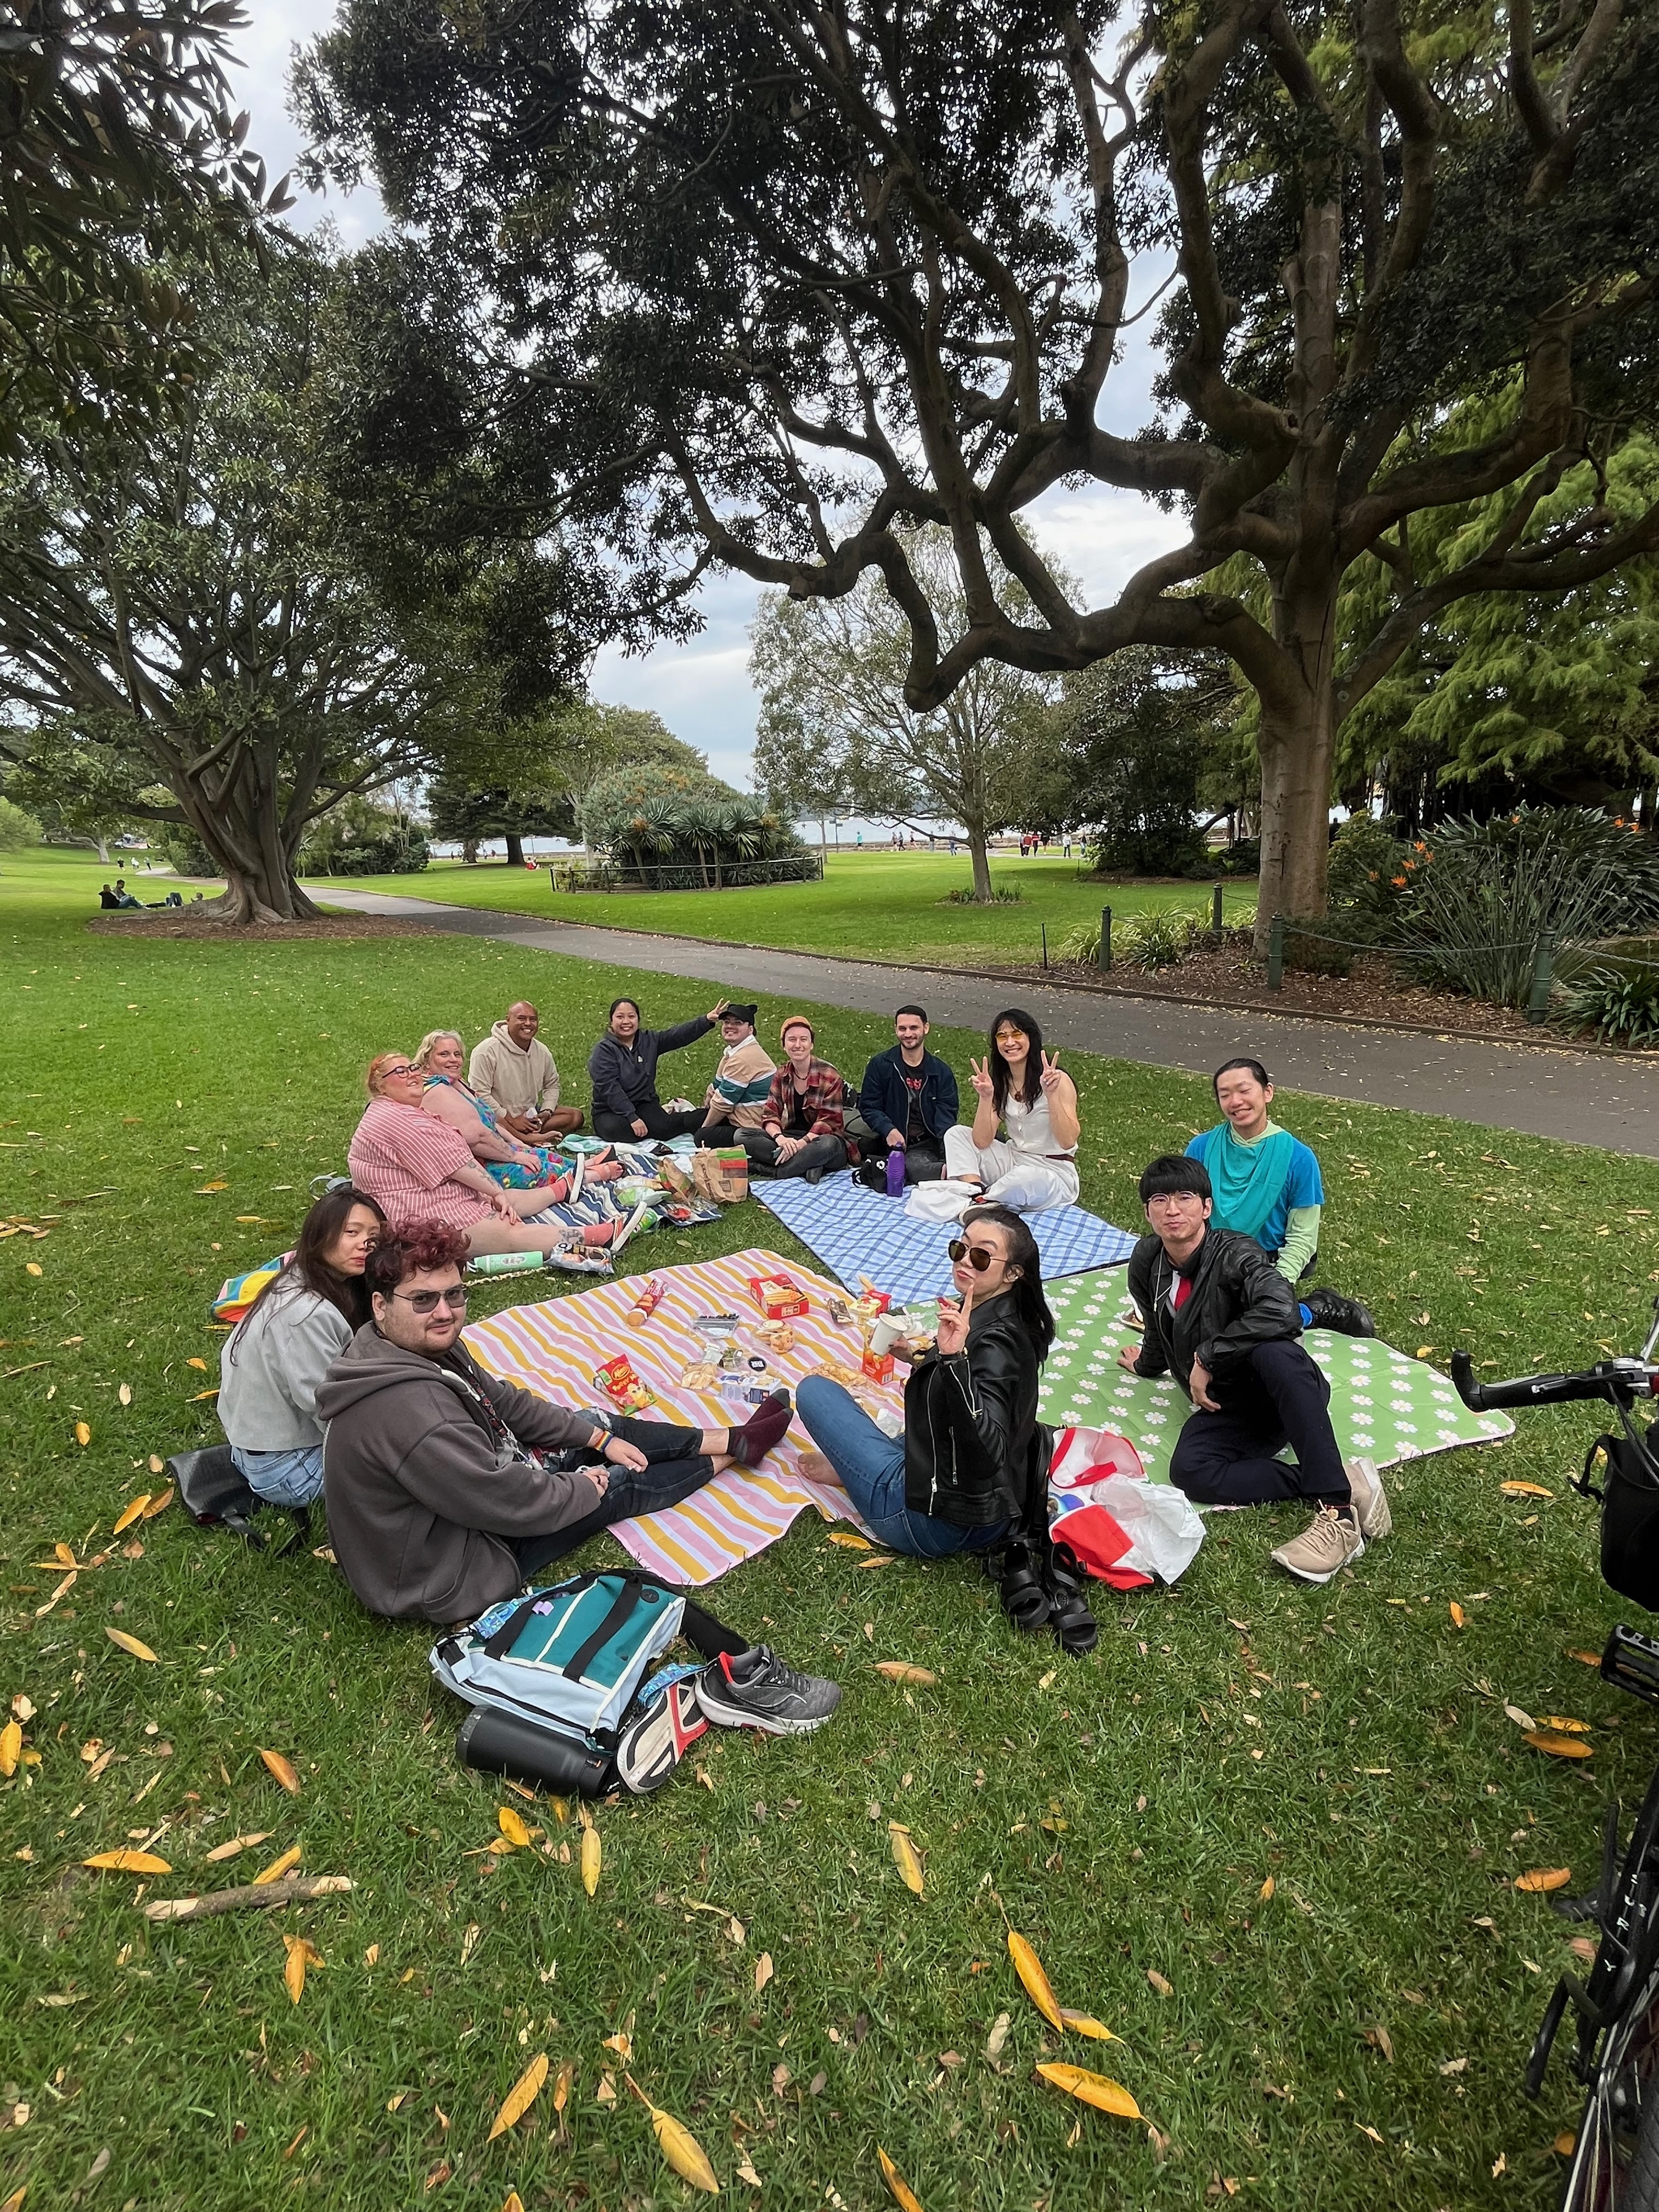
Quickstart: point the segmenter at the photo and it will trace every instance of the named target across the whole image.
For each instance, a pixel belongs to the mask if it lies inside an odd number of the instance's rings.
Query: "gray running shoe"
[[[1306,1530],[1298,1537],[1271,1552],[1270,1559],[1300,1580],[1322,1585],[1364,1554],[1365,1545],[1357,1511],[1342,1511],[1322,1505]]]
[[[827,1679],[802,1674],[788,1668],[769,1646],[758,1645],[738,1656],[724,1654],[707,1666],[696,1684],[701,1708],[711,1721],[724,1726],[752,1728],[770,1735],[800,1734],[814,1731],[827,1721],[841,1702],[841,1686]]]
[[[1361,1533],[1369,1543],[1391,1534],[1392,1515],[1379,1470],[1369,1458],[1355,1457],[1343,1461],[1349,1480],[1354,1509],[1358,1518]]]

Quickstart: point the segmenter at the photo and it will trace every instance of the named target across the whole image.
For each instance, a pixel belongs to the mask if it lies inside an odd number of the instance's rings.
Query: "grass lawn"
[[[1208,884],[1121,885],[1079,878],[1077,862],[1048,855],[1023,861],[1016,853],[993,859],[993,883],[1018,887],[1025,894],[1019,904],[981,908],[949,904],[946,895],[972,882],[965,848],[954,860],[944,853],[877,851],[832,853],[822,882],[717,892],[555,894],[548,873],[490,863],[436,862],[418,875],[351,879],[351,887],[603,926],[641,929],[798,951],[838,953],[927,963],[965,960],[1036,962],[1043,924],[1051,945],[1079,924],[1098,924],[1102,906],[1109,903],[1117,920],[1154,906],[1208,907]],[[1253,908],[1257,890],[1250,879],[1226,886],[1226,909],[1232,914]],[[323,880],[308,886],[325,901],[329,885]]]
[[[1519,2089],[1524,2054],[1572,1932],[1511,1880],[1541,1865],[1592,1881],[1603,1798],[1638,1796],[1656,1758],[1656,1728],[1569,1654],[1597,1648],[1621,1607],[1598,1583],[1592,1517],[1565,1487],[1593,1415],[1542,1414],[1506,1448],[1432,1459],[1392,1479],[1396,1533],[1331,1589],[1291,1585],[1266,1565],[1290,1513],[1221,1516],[1176,1589],[1100,1601],[1100,1648],[1079,1665],[1011,1632],[967,1565],[864,1571],[808,1522],[710,1593],[716,1610],[846,1685],[836,1720],[801,1743],[720,1735],[659,1799],[597,1809],[605,1867],[595,1898],[556,1856],[482,1856],[501,1802],[570,1833],[453,1760],[458,1710],[428,1682],[426,1633],[367,1620],[325,1562],[261,1558],[167,1510],[46,1607],[55,1543],[96,1554],[155,1453],[210,1438],[217,1345],[206,1306],[222,1276],[283,1245],[311,1176],[342,1164],[368,1054],[447,1022],[475,1036],[514,995],[535,994],[573,1092],[617,974],[457,939],[212,946],[88,935],[79,890],[26,894],[0,869],[0,951],[7,985],[5,1212],[58,1217],[47,1238],[0,1244],[5,1696],[32,1698],[40,1764],[0,1786],[0,1890],[11,1935],[0,1970],[0,2112],[27,2103],[27,2123],[0,2132],[0,2191],[63,2205],[108,2149],[98,2205],[147,2212],[410,2206],[659,2208],[690,2204],[627,2089],[601,2102],[606,2038],[630,2033],[634,2077],[704,2143],[731,2202],[876,2212],[882,2144],[927,2207],[1079,2212],[1225,2201],[1285,2209],[1546,2207],[1559,2184],[1553,2138],[1577,2117],[1558,2065],[1537,2107]],[[1656,1277],[1654,1166],[1392,1112],[1282,1096],[1278,1111],[1322,1150],[1328,1187],[1326,1278],[1368,1298],[1404,1346],[1468,1344],[1504,1371],[1633,1340]],[[1197,1081],[1079,1055],[1085,1199],[1123,1221],[1138,1167],[1209,1118]],[[307,1872],[350,1875],[350,1897],[159,1929],[135,1911],[135,1878],[81,1870],[83,1856],[145,1839],[173,1866],[151,1895],[228,1882],[297,1845]],[[999,1899],[1043,1958],[1064,2002],[1098,2014],[1124,2042],[1054,2044],[1007,1965]],[[1160,2136],[1074,2105],[1032,2075],[1048,2057],[1098,2065],[1129,2087]],[[546,2092],[514,2132],[489,2142],[490,2117],[531,2057],[576,2067],[562,2138]],[[1592,1759],[1558,1765],[1523,1748],[1503,1702],[1592,1722]],[[641,1266],[787,1237],[750,1205],[685,1241],[653,1240]],[[820,1042],[846,1067],[886,1039],[875,1021],[823,1009]],[[927,1862],[924,1899],[902,1887],[889,1854],[888,1819],[908,1821]],[[321,1951],[297,2007],[283,1990],[284,1930]],[[700,1006],[708,987],[641,978],[664,1019]],[[872,1670],[890,1656],[928,1666],[938,1686],[898,1688]],[[293,1759],[302,1792],[283,1795],[258,1748]],[[233,1835],[269,1834],[232,1865],[205,1863]],[[153,1667],[116,1648],[112,1626],[153,1647]],[[1510,1501],[1498,1484],[1520,1475],[1553,1495]],[[525,1293],[483,1284],[479,1312]],[[935,1036],[963,1066],[968,1036]]]

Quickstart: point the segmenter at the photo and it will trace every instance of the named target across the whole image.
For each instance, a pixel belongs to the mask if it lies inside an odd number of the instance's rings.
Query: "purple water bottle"
[[[886,1190],[890,1198],[898,1198],[904,1188],[905,1158],[902,1147],[894,1146],[889,1149],[886,1160]]]

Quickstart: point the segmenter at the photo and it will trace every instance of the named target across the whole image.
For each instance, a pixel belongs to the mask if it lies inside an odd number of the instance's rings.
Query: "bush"
[[[1176,964],[1194,951],[1212,947],[1215,942],[1207,912],[1191,913],[1171,908],[1151,908],[1133,917],[1113,933],[1114,963],[1152,972]]]
[[[1475,997],[1512,1006],[1524,1006],[1529,997],[1540,936],[1548,930],[1560,948],[1596,944],[1619,933],[1640,930],[1659,921],[1659,848],[1650,836],[1595,809],[1524,808],[1486,822],[1455,821],[1437,830],[1423,853],[1413,849],[1401,864],[1406,880],[1398,907],[1398,944],[1419,956],[1414,964],[1427,976]]]
[[[306,836],[300,854],[301,873],[352,876],[422,872],[429,863],[429,848],[422,831],[406,816],[356,795],[323,817]]]
[[[1209,865],[1213,872],[1224,877],[1259,876],[1261,865],[1261,842],[1259,838],[1238,839],[1233,845],[1212,848],[1209,854]]]
[[[162,859],[179,876],[217,880],[221,871],[193,831],[185,824],[164,823],[153,826],[148,833],[151,856]]]
[[[811,879],[817,872],[818,861],[781,817],[708,773],[648,763],[596,779],[582,803],[583,836],[590,850],[605,854],[624,884],[631,873],[652,890],[690,890]]]
[[[1566,991],[1562,1006],[1562,1021],[1573,1030],[1592,1030],[1606,1042],[1644,1048],[1659,1048],[1659,966],[1638,966],[1626,969],[1603,966],[1592,969]]]
[[[0,796],[0,851],[22,850],[40,844],[43,836],[42,825],[36,817],[8,799]]]
[[[1424,855],[1400,838],[1395,822],[1358,813],[1341,825],[1331,849],[1328,865],[1329,933],[1363,945],[1389,944],[1398,933],[1401,900]]]
[[[988,899],[981,902],[971,887],[957,888],[946,894],[942,902],[955,905],[1010,905],[1024,902],[1024,891],[1016,884],[994,882]]]

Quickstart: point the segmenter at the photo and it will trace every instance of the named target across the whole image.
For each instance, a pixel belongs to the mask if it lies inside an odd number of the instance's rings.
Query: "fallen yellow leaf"
[[[1577,1649],[1567,1649],[1565,1656],[1579,1662],[1599,1668],[1601,1662],[1600,1654]]]
[[[1539,1484],[1520,1480],[1509,1480],[1500,1483],[1500,1491],[1505,1497],[1550,1498],[1554,1495],[1553,1491]]]
[[[122,1511],[113,1526],[112,1534],[118,1536],[142,1517],[153,1493],[144,1492],[133,1498]]]
[[[938,1677],[929,1669],[906,1662],[890,1660],[876,1662],[873,1669],[890,1681],[930,1686],[937,1682]]]
[[[893,1858],[905,1886],[919,1897],[924,1893],[924,1874],[921,1860],[908,1831],[902,1824],[889,1821],[890,1838]]]
[[[1461,1631],[1467,1626],[1467,1616],[1463,1608],[1460,1604],[1454,1601],[1449,1602],[1449,1612],[1453,1626]]]
[[[556,2079],[552,2101],[555,2112],[562,2115],[566,2106],[574,2073],[574,2062],[568,2059],[562,2063]]]
[[[878,2146],[878,2156],[880,2171],[890,2193],[902,2212],[923,2212],[920,2203],[884,2148]]]
[[[364,1954],[364,1965],[366,1969],[372,1969],[378,1962],[380,1954],[380,1945],[375,1942],[368,1947]]]
[[[228,1187],[225,1179],[217,1179],[210,1182],[198,1188],[195,1194],[210,1194],[223,1191]]]
[[[603,2039],[603,2047],[611,2049],[625,2061],[631,2058],[633,2052],[631,2035],[626,2030],[619,2031]]]
[[[9,1779],[15,1773],[22,1749],[22,1735],[21,1727],[15,1719],[11,1719],[0,1730],[0,1777]]]
[[[1079,2100],[1110,2114],[1130,2119],[1141,2118],[1139,2107],[1129,2092],[1114,2080],[1083,2068],[1059,2063],[1040,2063],[1036,2069],[1040,2076]]]
[[[757,1996],[774,1977],[774,1963],[770,1952],[763,1952],[757,1960],[754,1973],[753,1985],[755,1992]]]
[[[82,1864],[94,1869],[146,1874],[165,1874],[173,1871],[170,1863],[150,1852],[125,1848],[94,1855],[82,1860]]]
[[[583,1829],[580,1850],[580,1865],[583,1885],[590,1898],[595,1894],[600,1875],[602,1862],[602,1848],[597,1827],[590,1825]]]
[[[1260,1899],[1264,1902],[1270,1900],[1275,1893],[1275,1878],[1271,1874],[1266,1877],[1258,1892]]]
[[[271,1832],[258,1832],[239,1834],[228,1839],[205,1855],[205,1863],[221,1863],[238,1856],[244,1850],[268,1839]]]
[[[123,1381],[119,1387],[118,1394],[118,1401],[122,1407],[130,1406],[132,1401],[132,1392],[130,1384]]]
[[[130,1656],[149,1663],[159,1663],[156,1654],[148,1644],[125,1631],[106,1626],[105,1632],[108,1639]]]
[[[544,2085],[550,2067],[546,2052],[539,2052],[533,2057],[498,2110],[489,2130],[489,2140],[492,2141],[514,2125],[530,2108]]]
[[[159,1455],[152,1453],[149,1455],[147,1465],[149,1472],[153,1474],[161,1474],[164,1470],[164,1462]]]
[[[42,1276],[43,1269],[39,1263],[30,1261],[26,1263],[26,1272],[31,1275],[38,1278]]]
[[[260,1748],[258,1755],[269,1771],[287,1792],[296,1796],[301,1793],[301,1782],[295,1768],[289,1759],[279,1752]]]
[[[1588,1735],[1592,1732],[1591,1724],[1578,1719],[1556,1715],[1540,1716],[1539,1725],[1542,1728],[1571,1735]]]
[[[88,1425],[82,1419],[75,1424],[74,1433],[77,1443],[83,1448],[89,1444],[92,1433]]]
[[[1533,1869],[1516,1878],[1515,1885],[1516,1891],[1533,1893],[1548,1893],[1564,1887],[1571,1878],[1571,1869],[1567,1868]]]
[[[292,2002],[297,2005],[301,2000],[306,1983],[307,1965],[323,1965],[322,1955],[307,1938],[285,1933],[283,1938],[287,1953],[283,1977]]]
[[[1061,2009],[1045,1971],[1030,1943],[1010,1927],[1006,1939],[1008,1953],[1020,1980],[1042,2015],[1054,2027],[1062,2029],[1064,2023]]]
[[[1061,2021],[1067,2030],[1094,2039],[1117,2041],[1121,2039],[1092,2015],[1061,2007]]]
[[[264,1886],[276,1881],[300,1863],[302,1855],[301,1847],[296,1845],[287,1850],[268,1866],[252,1877],[252,1886]]]
[[[841,1547],[867,1551],[874,1548],[870,1540],[857,1533],[848,1530],[831,1530],[827,1536],[827,1541]]]
[[[501,2212],[525,2212],[523,2203],[516,2190],[510,2190],[501,2209]]]
[[[155,1496],[145,1507],[143,1516],[145,1521],[154,1518],[170,1505],[176,1493],[173,1487],[170,1487]]]
[[[1553,2140],[1552,2148],[1556,2154],[1563,2157],[1571,2157],[1576,2148],[1577,2138],[1575,2131],[1569,2130],[1559,2132]]]
[[[1161,1997],[1167,1998],[1173,1994],[1172,1984],[1159,1971],[1149,1968],[1146,1972],[1146,1981]]]
[[[1593,1755],[1591,1747],[1576,1736],[1541,1728],[1523,1734],[1522,1740],[1530,1747],[1549,1755],[1572,1759],[1589,1759]]]
[[[501,1837],[514,1848],[527,1848],[532,1840],[528,1826],[513,1808],[498,1808],[497,1822]]]
[[[719,2193],[720,2185],[710,2163],[697,2140],[684,2124],[663,2109],[654,2106],[629,2075],[624,2075],[629,2087],[649,2111],[655,2135],[666,2160],[682,2178],[708,2194]]]
[[[208,1371],[206,1361],[199,1357],[193,1356],[187,1358],[185,1363],[189,1368],[204,1372]]]

